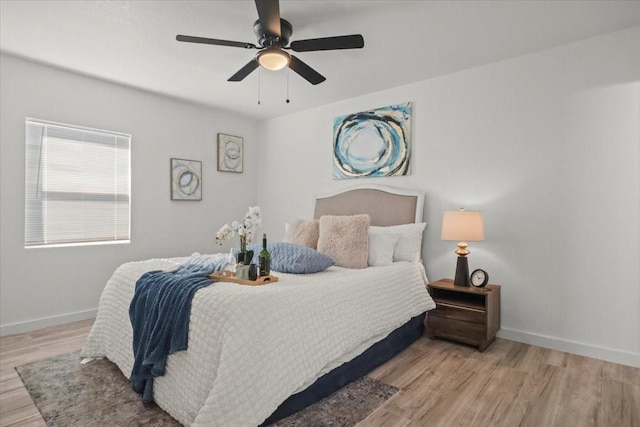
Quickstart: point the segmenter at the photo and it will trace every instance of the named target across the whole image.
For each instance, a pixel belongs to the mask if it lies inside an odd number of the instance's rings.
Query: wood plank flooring
[[[483,354],[473,348],[444,341],[422,337],[394,359],[369,374],[373,378],[398,387],[400,391],[358,425],[358,427],[391,426],[437,426],[508,426],[563,427],[567,426],[640,427],[640,369],[500,339],[496,340]],[[46,426],[15,370],[16,366],[55,355],[80,350],[93,323],[89,320],[17,335],[0,338],[0,426]]]
[[[422,337],[408,349],[370,374],[373,378],[400,388],[399,392],[361,423],[358,427],[387,426],[533,426],[537,427],[594,426],[610,427],[619,426],[640,427],[640,369],[506,340],[498,339],[482,354],[472,348],[440,340],[432,340]]]
[[[44,329],[29,333],[0,337],[0,426],[25,426],[42,427],[46,426],[43,420],[14,368],[27,363],[57,355],[75,351],[81,349],[92,326],[94,320],[87,320]]]

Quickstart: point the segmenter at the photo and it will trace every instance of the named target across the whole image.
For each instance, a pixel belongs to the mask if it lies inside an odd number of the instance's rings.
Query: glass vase
[[[240,236],[240,249],[237,256],[237,261],[239,264],[250,265],[253,257],[253,251],[247,251],[247,243],[246,236]]]

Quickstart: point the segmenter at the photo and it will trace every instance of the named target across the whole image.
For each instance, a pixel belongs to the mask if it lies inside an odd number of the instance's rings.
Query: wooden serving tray
[[[245,285],[257,286],[262,285],[273,283],[278,281],[278,277],[269,275],[270,276],[260,276],[256,281],[240,279],[236,278],[235,272],[227,271],[217,271],[208,276],[209,278],[223,282],[230,282]]]

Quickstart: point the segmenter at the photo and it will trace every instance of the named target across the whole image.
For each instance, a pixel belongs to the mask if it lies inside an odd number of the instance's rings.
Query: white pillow
[[[387,235],[401,235],[395,246],[393,257],[393,261],[398,261],[421,262],[422,236],[427,223],[413,223],[387,227],[373,226],[369,226],[369,234],[378,235],[382,234]]]
[[[369,243],[368,266],[384,266],[392,264],[395,247],[400,238],[400,234],[378,234],[369,232]]]

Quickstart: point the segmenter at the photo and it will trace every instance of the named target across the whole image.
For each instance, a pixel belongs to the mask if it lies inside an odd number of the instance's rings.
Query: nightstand
[[[436,309],[427,312],[426,333],[431,338],[440,337],[476,346],[482,353],[495,338],[496,333],[500,328],[500,286],[489,284],[482,288],[476,288],[472,286],[455,286],[451,279],[441,279],[428,285],[429,292],[436,304]]]

